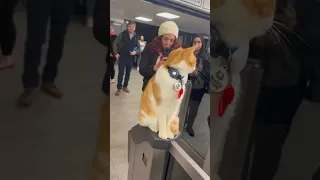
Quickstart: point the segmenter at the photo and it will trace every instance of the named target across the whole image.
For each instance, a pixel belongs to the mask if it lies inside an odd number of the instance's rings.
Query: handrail
[[[169,151],[170,153],[174,158],[176,160],[192,179],[199,180],[210,180],[210,178],[203,170],[187,153],[174,141],[172,141],[171,144],[172,145]],[[212,180],[216,180],[218,179],[214,179]]]

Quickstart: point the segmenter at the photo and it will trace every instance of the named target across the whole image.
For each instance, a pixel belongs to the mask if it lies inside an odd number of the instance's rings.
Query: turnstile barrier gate
[[[177,172],[172,171],[172,167],[169,166],[169,161],[173,160],[177,163],[183,168],[185,172],[191,179],[198,180],[210,180],[210,178],[207,174],[178,144],[175,140],[163,140],[159,138],[157,134],[145,127],[141,127],[140,125],[136,125],[130,130],[128,135],[129,143],[129,153],[128,157],[129,165],[128,176],[128,180],[171,180],[173,176],[172,174]],[[220,178],[213,178],[213,180],[220,180]],[[179,138],[179,135],[176,137]]]
[[[141,127],[140,125],[135,125],[129,132],[128,143],[129,141],[128,148],[129,148],[128,155],[129,167],[128,176],[128,180],[163,180],[166,175],[167,167],[169,156],[170,141],[163,140],[159,138],[157,134],[145,127]]]
[[[210,180],[210,178],[192,159],[175,141],[175,139],[180,138],[180,134],[172,140],[163,140],[159,138],[157,134],[153,132],[146,127],[142,127],[139,125],[135,125],[128,133],[128,159],[129,165],[128,176],[128,180],[171,180],[171,176],[173,172],[170,170],[169,161],[172,162],[173,159],[182,166],[185,171],[192,179],[201,180]],[[186,85],[185,93],[186,93],[180,108],[179,119],[180,117],[180,132],[184,131],[183,130],[184,119],[186,115],[188,107],[188,103],[190,95],[191,87],[191,82],[189,81]]]

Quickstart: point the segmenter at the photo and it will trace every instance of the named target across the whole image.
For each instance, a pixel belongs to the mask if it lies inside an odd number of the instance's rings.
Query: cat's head
[[[193,47],[182,49],[184,48],[179,48],[172,51],[169,55],[165,64],[165,66],[170,67],[172,67],[178,69],[181,74],[185,74],[186,75],[195,71],[196,67],[196,57],[194,54],[195,51],[197,46],[191,46]]]
[[[240,42],[252,39],[254,37],[263,35],[272,25],[275,11],[276,7],[276,0],[215,0],[211,2],[210,12],[211,16],[211,21],[221,32],[221,34],[225,41],[229,44],[235,45]]]

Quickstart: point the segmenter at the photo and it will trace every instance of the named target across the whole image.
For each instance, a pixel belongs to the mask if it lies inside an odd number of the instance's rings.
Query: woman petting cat
[[[196,117],[198,113],[198,109],[200,105],[202,99],[204,95],[208,90],[209,83],[210,77],[210,67],[209,60],[210,58],[208,53],[206,52],[205,47],[203,44],[204,40],[203,36],[199,35],[196,35],[193,40],[192,45],[198,45],[196,50],[195,53],[197,59],[197,63],[196,68],[197,70],[189,75],[189,78],[192,82],[192,87],[190,96],[188,112],[187,119],[186,121],[187,125],[186,129],[189,135],[193,137],[195,134],[193,129],[193,125]]]
[[[175,49],[181,47],[181,44],[177,38],[178,38],[179,29],[175,22],[171,21],[166,21],[160,25],[160,27],[158,31],[158,35],[151,43],[146,46],[142,54],[141,60],[139,66],[139,71],[142,76],[143,76],[143,85],[142,90],[144,91],[145,88],[147,84],[150,79],[155,73],[159,68],[160,66],[164,64],[167,58],[168,57],[163,57],[164,49],[167,48],[173,48]]]

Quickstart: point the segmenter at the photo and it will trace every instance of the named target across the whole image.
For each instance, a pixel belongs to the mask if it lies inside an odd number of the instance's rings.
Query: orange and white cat
[[[272,26],[276,5],[276,0],[213,0],[210,5],[211,23],[215,25],[218,30],[220,31],[222,40],[226,43],[229,48],[234,47],[239,47],[232,56],[230,75],[232,80],[231,83],[236,92],[232,103],[228,107],[221,120],[215,120],[211,121],[212,130],[211,133],[214,133],[211,140],[215,144],[211,150],[214,161],[212,161],[211,167],[217,172],[220,164],[225,140],[232,118],[235,113],[235,108],[240,105],[238,103],[241,92],[241,86],[240,73],[246,65],[249,51],[249,43],[252,38],[263,35]],[[211,68],[213,68],[215,63],[211,63]],[[215,59],[211,60],[215,62]]]
[[[185,80],[181,81],[170,76],[169,69],[173,68],[178,71],[181,77],[187,78],[188,74],[192,73],[196,68],[196,58],[194,54],[196,46],[188,48],[184,49],[180,48],[172,51],[167,58],[166,63],[159,68],[156,73],[149,81],[142,95],[141,100],[139,115],[138,119],[141,126],[145,126],[150,128],[153,132],[157,133],[161,139],[171,139],[179,133],[179,120],[178,115],[180,108],[181,103],[184,96],[183,92],[180,97],[178,95],[179,91],[174,88],[177,83],[182,82],[181,86],[183,90],[185,87]]]

